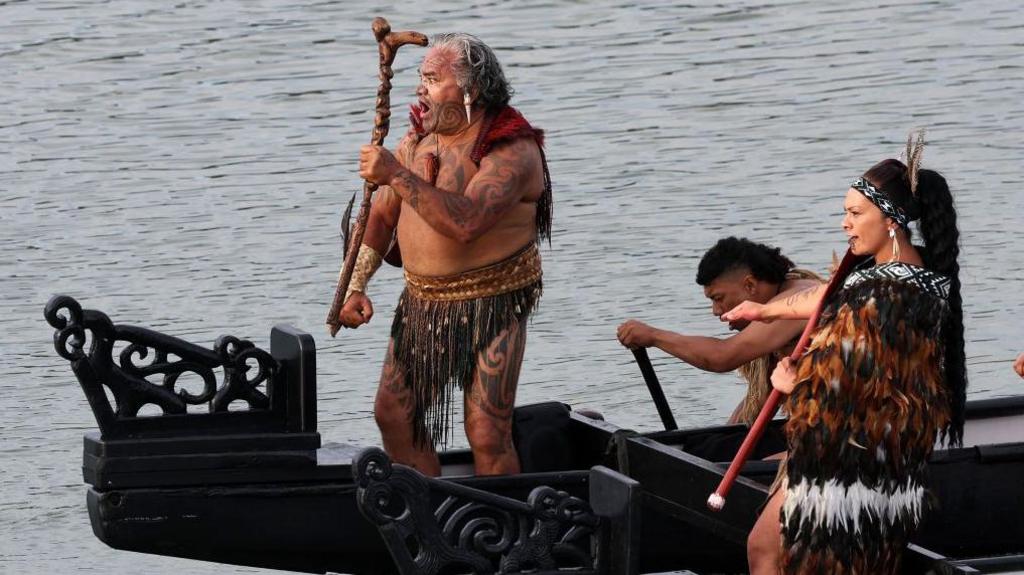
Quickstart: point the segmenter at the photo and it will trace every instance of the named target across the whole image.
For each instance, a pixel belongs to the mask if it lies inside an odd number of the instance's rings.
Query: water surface
[[[698,259],[716,239],[732,233],[775,244],[802,266],[824,272],[833,252],[845,249],[838,221],[847,182],[875,162],[898,153],[909,128],[930,127],[925,164],[946,173],[958,197],[971,398],[997,397],[1022,391],[1009,366],[1024,342],[1021,237],[1024,98],[1024,18],[1016,1],[838,2],[715,3],[568,1],[431,3],[413,13],[404,2],[357,8],[349,2],[181,2],[0,0],[0,295],[0,405],[3,409],[0,485],[0,571],[14,573],[247,573],[248,569],[112,551],[92,537],[81,478],[81,435],[96,425],[66,362],[56,357],[41,309],[51,294],[66,293],[122,322],[148,326],[208,347],[227,332],[267,348],[270,326],[284,321],[314,333],[318,349],[320,429],[325,441],[379,442],[370,409],[393,306],[401,287],[399,271],[386,268],[370,286],[379,313],[371,325],[330,340],[321,327],[339,266],[338,215],[350,195],[361,189],[356,163],[357,147],[369,141],[376,84],[376,46],[368,27],[374,15],[385,14],[398,29],[475,32],[496,49],[517,92],[514,104],[546,131],[555,193],[554,241],[545,251],[545,296],[532,324],[519,402],[556,400],[596,409],[626,428],[656,429],[659,421],[630,355],[613,340],[616,325],[630,316],[689,333],[724,334],[694,282]],[[736,375],[707,375],[655,352],[653,358],[681,426],[723,422],[744,391]],[[410,103],[420,50],[405,47],[398,57],[393,103],[398,108]],[[399,113],[389,143],[407,129]]]

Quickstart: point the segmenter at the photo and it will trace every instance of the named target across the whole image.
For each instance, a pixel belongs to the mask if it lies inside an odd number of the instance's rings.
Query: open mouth
[[[421,100],[414,104],[410,104],[410,120],[415,131],[421,135],[423,135],[424,131],[423,122],[424,116],[429,109],[429,104]]]
[[[848,243],[851,248],[854,246],[858,239],[858,237],[856,236],[852,236],[848,239]]]

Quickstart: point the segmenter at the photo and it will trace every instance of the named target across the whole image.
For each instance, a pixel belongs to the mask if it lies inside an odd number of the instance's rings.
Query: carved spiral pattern
[[[391,461],[384,451],[376,448],[371,448],[361,452],[356,459],[353,465],[353,473],[358,483],[361,487],[365,487],[372,481],[385,481],[391,476],[393,469]]]
[[[451,545],[487,556],[491,556],[505,553],[519,537],[519,524],[515,517],[508,511],[481,503],[450,497],[438,510],[436,515],[443,524],[442,532],[445,538]]]
[[[173,361],[168,361],[168,352],[158,349],[153,349],[154,360],[146,365],[137,364],[134,358],[143,360],[150,356],[150,347],[139,343],[132,342],[119,354],[119,364],[122,370],[127,374],[147,380],[149,376],[156,374],[163,374],[162,386],[169,391],[174,392],[187,404],[198,405],[208,402],[213,398],[217,390],[216,378],[213,369],[195,362],[185,360]],[[197,396],[184,389],[175,390],[178,379],[186,373],[193,373],[199,376],[203,381],[203,390]]]
[[[271,380],[278,367],[276,360],[268,353],[256,347],[249,341],[239,339],[233,336],[221,336],[215,343],[214,350],[221,359],[224,366],[226,382],[225,387],[218,391],[213,400],[213,411],[226,411],[233,401],[240,400],[247,402],[250,408],[265,409],[270,407],[269,396],[258,388]],[[257,372],[250,376],[250,360],[255,360]]]
[[[401,516],[406,514],[409,505],[403,494],[395,490],[387,483],[373,483],[364,489],[362,496],[367,504],[363,511],[369,513],[369,518],[377,524],[383,524],[398,520]]]
[[[572,572],[594,573],[595,533],[600,521],[585,501],[548,487],[536,487],[525,503],[492,493],[456,485],[449,481],[424,477],[412,469],[399,465],[393,467],[384,451],[375,448],[361,451],[352,464],[358,487],[357,501],[364,515],[378,526],[401,572],[414,572],[428,575],[469,570],[478,573]],[[443,503],[434,507],[438,495],[444,496]]]
[[[75,371],[105,434],[128,418],[135,418],[143,406],[155,405],[166,414],[187,414],[186,405],[210,404],[213,411],[226,411],[233,400],[244,400],[251,410],[270,410],[270,389],[280,365],[273,357],[248,341],[229,336],[219,338],[212,353],[173,337],[142,328],[114,325],[106,315],[94,310],[84,310],[74,298],[61,295],[51,298],[44,310],[44,318],[55,328],[54,342],[56,353],[70,362],[87,362]],[[176,387],[184,374],[194,374],[202,380],[202,389],[197,393]],[[219,388],[215,369],[223,367],[224,381]],[[126,344],[118,355],[114,350],[119,341]],[[107,392],[113,395],[117,405],[112,405]],[[92,340],[87,351],[87,333]]]
[[[416,493],[415,486],[405,481],[395,482],[392,478],[393,469],[390,459],[382,450],[374,448],[365,450],[359,454],[353,463],[353,473],[359,488],[357,497],[361,509],[368,519],[380,525],[398,521],[409,509],[408,493]]]
[[[44,316],[49,324],[57,330],[54,334],[54,342],[55,350],[64,360],[72,361],[85,357],[84,346],[86,340],[82,309],[78,302],[69,296],[56,296],[49,301],[44,311]],[[60,313],[66,311],[66,317]]]

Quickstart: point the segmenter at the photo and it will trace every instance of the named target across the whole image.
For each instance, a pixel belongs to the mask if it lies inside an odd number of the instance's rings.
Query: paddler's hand
[[[773,318],[766,317],[764,313],[764,305],[753,301],[748,300],[741,303],[729,311],[720,316],[720,320],[724,322],[749,321],[761,321],[768,324]]]
[[[389,185],[393,176],[401,167],[396,157],[388,150],[382,146],[364,145],[360,151],[359,173],[362,178],[377,185]]]
[[[654,345],[655,336],[657,329],[637,320],[628,320],[620,325],[617,330],[617,335],[618,339],[623,346],[631,349],[651,347]]]
[[[791,393],[795,386],[796,374],[795,366],[789,357],[784,357],[777,365],[770,378],[773,388],[787,395]]]
[[[1016,360],[1014,364],[1014,370],[1020,377],[1024,378],[1024,353],[1021,353]]]
[[[343,306],[339,314],[339,321],[345,328],[356,328],[365,323],[369,322],[373,315],[373,307],[370,298],[362,292],[357,291],[353,291]]]

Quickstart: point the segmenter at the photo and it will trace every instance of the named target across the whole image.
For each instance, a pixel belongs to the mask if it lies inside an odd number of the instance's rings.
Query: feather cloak
[[[903,264],[872,268],[870,273],[854,274],[824,308],[810,346],[797,365],[797,384],[788,400],[789,418],[786,428],[789,450],[786,472],[786,497],[781,514],[783,541],[783,572],[794,574],[898,574],[904,549],[926,506],[926,462],[941,431],[950,421],[950,403],[943,376],[941,331],[948,308],[941,288],[945,277]]]

